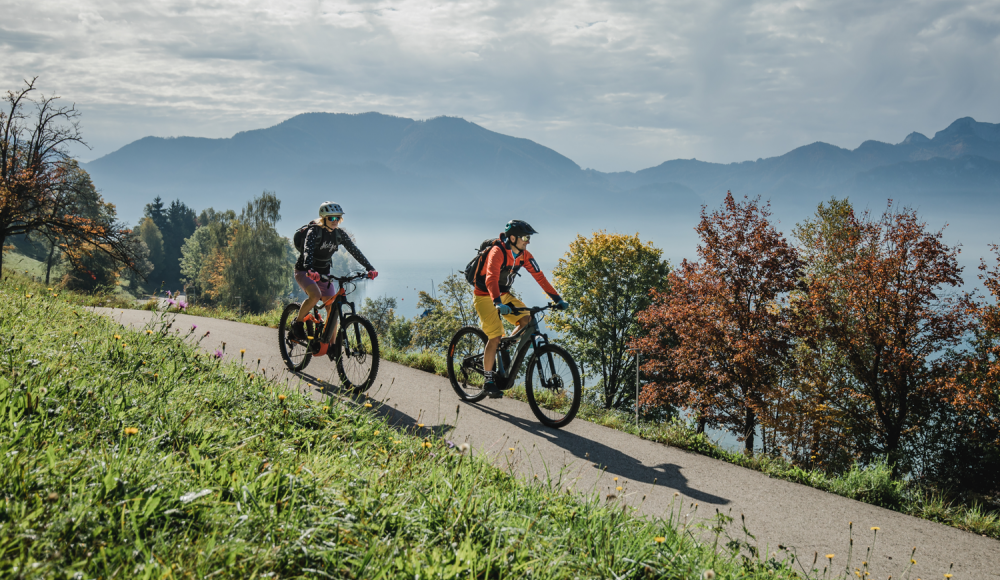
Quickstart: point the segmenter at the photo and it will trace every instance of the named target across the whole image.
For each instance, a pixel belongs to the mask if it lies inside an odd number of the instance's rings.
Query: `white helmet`
[[[344,212],[339,204],[329,201],[322,203],[319,209],[319,217],[342,216]]]

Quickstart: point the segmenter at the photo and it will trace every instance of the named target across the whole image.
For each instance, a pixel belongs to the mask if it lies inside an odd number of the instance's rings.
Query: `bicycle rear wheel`
[[[487,340],[487,336],[479,327],[467,326],[458,330],[451,341],[448,351],[447,360],[448,375],[453,388],[461,399],[470,402],[476,402],[485,398],[483,357]]]
[[[338,347],[335,355],[337,372],[343,388],[358,394],[368,390],[373,384],[378,371],[380,356],[378,340],[373,325],[362,316],[354,314],[346,317],[338,334]]]
[[[582,395],[582,384],[577,367],[570,354],[561,347],[553,344],[547,344],[537,349],[528,363],[525,384],[526,395],[530,408],[541,423],[552,428],[562,428],[572,420],[578,411]]]
[[[282,358],[287,368],[293,372],[298,372],[304,369],[309,363],[312,357],[308,343],[298,341],[293,338],[291,327],[299,312],[300,304],[296,303],[291,303],[283,310],[278,327],[279,349]],[[312,323],[307,323],[307,334],[311,333]]]

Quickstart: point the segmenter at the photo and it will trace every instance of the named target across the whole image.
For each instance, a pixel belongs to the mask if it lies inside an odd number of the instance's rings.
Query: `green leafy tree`
[[[227,293],[224,299],[231,304],[239,302],[243,307],[253,312],[261,312],[273,307],[276,300],[287,288],[292,272],[286,258],[287,240],[277,233],[275,226],[280,219],[280,201],[273,193],[265,191],[262,195],[250,201],[236,220],[225,254],[225,264],[223,272]]]
[[[366,298],[359,313],[371,322],[379,336],[385,336],[389,330],[396,318],[395,309],[397,306],[397,302],[396,298],[383,296],[375,299],[370,298]]]
[[[163,237],[160,229],[152,218],[148,217],[144,217],[140,222],[137,232],[138,236],[148,248],[148,259],[153,265],[153,271],[154,275],[150,281],[154,288],[160,286],[154,280],[162,277],[161,269],[164,263],[164,247]]]
[[[455,315],[447,309],[442,301],[432,297],[428,292],[420,291],[418,297],[417,308],[423,311],[413,321],[412,345],[418,348],[440,352],[444,351],[450,343],[451,338],[461,325]]]
[[[206,208],[198,217],[199,226],[182,246],[181,269],[182,280],[201,299],[216,301],[221,295],[222,285],[221,269],[224,265],[222,253],[228,245],[237,216],[233,210],[218,212],[212,208]]]
[[[560,332],[578,360],[600,377],[601,402],[605,408],[631,408],[635,403],[635,389],[625,387],[635,376],[635,358],[629,350],[629,343],[640,332],[635,316],[651,304],[650,289],[664,289],[670,269],[670,264],[662,259],[662,251],[648,242],[642,242],[638,235],[609,234],[601,231],[588,238],[579,236],[570,244],[570,248],[554,270],[554,286],[571,305],[570,311],[554,313],[550,318],[551,326]]]
[[[150,245],[151,254],[150,259],[154,266],[156,274],[154,278],[157,286],[161,283],[171,287],[181,282],[182,276],[180,263],[183,257],[183,244],[193,233],[197,227],[195,212],[179,200],[172,201],[169,206],[165,206],[162,199],[158,196],[144,208],[145,219],[150,220],[161,234],[161,250],[157,251]]]
[[[446,350],[455,332],[463,326],[476,324],[478,319],[473,306],[474,295],[471,287],[462,274],[453,273],[437,286],[441,299],[433,298],[428,292],[419,292],[417,307],[423,312],[412,322],[412,344],[418,348],[442,352]]]

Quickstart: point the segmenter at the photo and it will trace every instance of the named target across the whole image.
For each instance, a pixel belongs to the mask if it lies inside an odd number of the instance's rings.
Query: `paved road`
[[[815,555],[835,554],[834,566],[841,571],[847,563],[849,522],[853,522],[855,546],[852,566],[860,566],[872,537],[871,527],[880,527],[874,555],[867,557],[874,577],[902,578],[915,546],[917,559],[909,578],[942,578],[953,561],[954,580],[1000,579],[1000,542],[788,482],[768,478],[760,473],[579,420],[559,431],[541,427],[525,403],[507,399],[471,404],[460,403],[446,379],[383,360],[376,385],[367,395],[383,403],[381,411],[394,423],[413,428],[419,423],[455,442],[467,441],[477,451],[526,478],[547,477],[584,494],[616,495],[649,516],[666,517],[671,511],[696,520],[713,515],[717,509],[736,518],[730,532],[740,538],[740,515],[762,550],[775,551],[779,545],[792,547],[809,564]],[[304,374],[287,373],[278,353],[276,330],[228,321],[171,314],[175,327],[184,331],[197,324],[196,337],[211,332],[199,345],[212,353],[225,341],[227,358],[239,361],[239,349],[246,349],[245,364],[255,369],[258,358],[267,375],[320,399],[336,391],[338,382],[333,364],[325,358],[314,359]],[[157,315],[147,311],[97,309],[125,324],[140,328]]]

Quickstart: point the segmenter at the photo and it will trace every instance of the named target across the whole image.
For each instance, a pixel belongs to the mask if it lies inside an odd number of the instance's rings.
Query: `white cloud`
[[[374,111],[419,118],[447,115],[461,116],[495,130],[540,141],[586,166],[604,170],[636,170],[678,157],[731,161],[774,155],[819,139],[850,148],[869,138],[897,142],[913,129],[931,134],[962,115],[997,123],[995,101],[1000,85],[1000,13],[996,0],[880,2],[851,0],[833,3],[813,1],[743,2],[735,0],[617,1],[311,1],[273,2],[222,0],[203,2],[172,0],[145,4],[106,1],[0,0],[1,88],[15,88],[22,78],[39,75],[42,88],[80,104],[87,136],[99,156],[147,134],[228,136],[239,130],[266,126],[305,111],[355,112]]]

